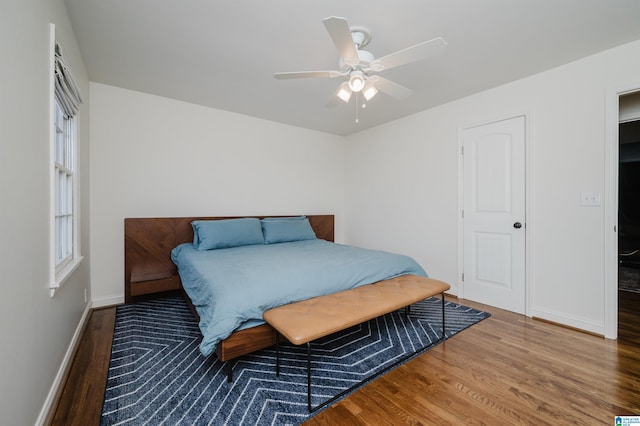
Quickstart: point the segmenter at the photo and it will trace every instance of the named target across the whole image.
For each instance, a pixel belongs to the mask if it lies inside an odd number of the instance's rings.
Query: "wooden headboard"
[[[125,218],[124,223],[125,279],[125,303],[134,302],[138,297],[171,290],[178,290],[182,288],[176,268],[170,257],[171,250],[179,244],[193,241],[193,230],[190,222],[197,220],[216,220],[238,218],[239,216],[232,217],[192,217],[170,218]],[[334,215],[309,215],[307,217],[318,238],[334,242]],[[262,218],[267,216],[242,216]]]

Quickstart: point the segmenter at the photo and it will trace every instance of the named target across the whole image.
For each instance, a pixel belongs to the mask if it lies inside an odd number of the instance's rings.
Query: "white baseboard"
[[[110,296],[98,298],[92,298],[92,308],[98,308],[122,304],[124,303],[124,295],[117,295],[113,296]]]
[[[554,311],[545,308],[535,307],[532,310],[532,316],[538,318],[586,331],[592,333],[604,336],[604,329],[605,331],[604,323],[595,321],[591,319]]]
[[[69,370],[87,320],[92,309],[92,303],[88,302],[74,333],[54,380],[43,406],[35,423],[38,426],[45,425],[46,422],[52,410],[57,407],[53,406],[57,403],[57,397]]]

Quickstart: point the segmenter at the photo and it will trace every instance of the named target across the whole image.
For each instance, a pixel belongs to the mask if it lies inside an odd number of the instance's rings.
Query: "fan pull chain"
[[[356,115],[355,122],[356,124],[359,123],[359,92],[356,92],[356,99],[354,103],[356,112],[355,110]]]

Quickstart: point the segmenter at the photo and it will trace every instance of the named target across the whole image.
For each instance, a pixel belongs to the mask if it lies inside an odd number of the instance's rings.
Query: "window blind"
[[[55,48],[55,95],[62,108],[67,115],[71,117],[76,115],[83,101],[78,87],[75,81],[71,70],[64,60],[60,45],[56,43]]]

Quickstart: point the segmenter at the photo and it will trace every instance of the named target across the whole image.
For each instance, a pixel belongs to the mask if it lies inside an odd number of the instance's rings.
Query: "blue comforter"
[[[256,325],[263,322],[263,313],[271,308],[285,304],[360,286],[406,274],[426,276],[425,270],[412,259],[406,256],[333,243],[322,240],[309,240],[267,245],[254,245],[206,251],[196,251],[191,243],[182,244],[173,249],[171,256],[178,269],[185,290],[191,299],[200,317],[200,327],[203,337],[200,348],[203,355],[208,356],[215,348],[219,341],[229,336],[234,330]]]

